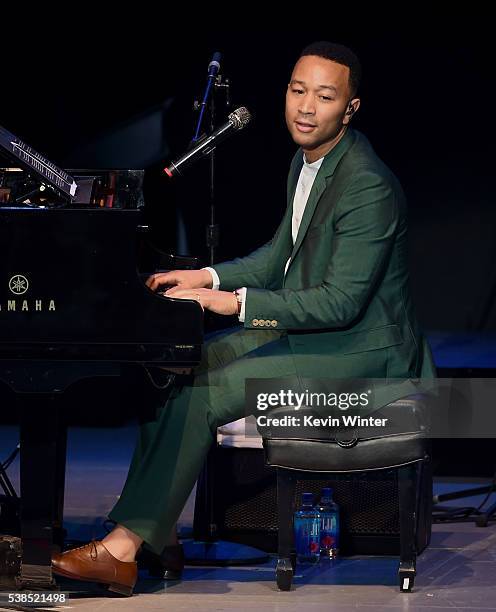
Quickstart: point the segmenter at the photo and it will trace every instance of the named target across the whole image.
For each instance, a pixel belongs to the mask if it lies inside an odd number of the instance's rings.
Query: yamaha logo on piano
[[[9,288],[11,292],[17,295],[21,295],[27,292],[29,287],[29,283],[28,279],[24,276],[19,274],[12,277],[9,282]]]
[[[31,299],[33,300],[24,299],[20,300],[16,299],[8,299],[5,305],[0,302],[0,311],[15,312],[32,312],[30,311],[40,312],[46,310],[51,311],[56,311],[55,300]],[[8,285],[10,291],[13,295],[18,296],[26,294],[29,288],[29,281],[26,276],[19,274],[15,274],[10,279]]]

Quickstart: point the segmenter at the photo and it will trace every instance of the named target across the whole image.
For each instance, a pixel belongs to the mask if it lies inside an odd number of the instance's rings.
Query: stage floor
[[[354,556],[311,568],[299,567],[292,592],[278,592],[274,574],[275,558],[260,566],[223,568],[187,567],[183,582],[168,584],[149,578],[145,572],[141,573],[133,598],[125,599],[112,598],[89,583],[61,582],[61,587],[72,592],[71,599],[64,609],[81,611],[110,610],[157,610],[178,611],[203,610],[309,611],[360,609],[371,611],[420,610],[424,612],[448,610],[496,610],[496,525],[478,529],[471,522],[434,525],[431,545],[418,559],[415,587],[413,593],[400,593],[397,584],[398,558]],[[65,513],[68,538],[76,540],[86,540],[103,536],[103,519],[117,498],[125,478],[134,442],[135,429],[131,428],[93,429],[74,428],[69,431],[69,443]],[[481,479],[450,479],[435,480],[435,492],[440,493],[488,482]],[[1,460],[17,443],[16,427],[0,427]],[[184,532],[191,527],[193,515],[193,495],[181,516],[180,526]],[[482,497],[459,500],[450,503],[457,506],[479,505]],[[9,473],[17,489],[18,483],[18,462],[9,468]]]

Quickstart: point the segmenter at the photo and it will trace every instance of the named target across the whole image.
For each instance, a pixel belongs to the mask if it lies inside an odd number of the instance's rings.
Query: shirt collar
[[[303,152],[303,165],[305,168],[314,170],[318,170],[323,162],[324,158],[324,156],[315,161],[311,163],[307,162],[305,154]]]

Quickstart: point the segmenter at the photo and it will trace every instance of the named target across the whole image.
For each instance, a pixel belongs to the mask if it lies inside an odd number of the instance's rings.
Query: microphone
[[[208,67],[208,78],[215,78],[217,75],[219,71],[220,67],[221,53],[219,52],[215,52],[210,63]]]
[[[242,129],[251,121],[251,113],[244,107],[240,107],[228,115],[228,122],[218,128],[208,136],[203,138],[191,149],[176,161],[171,163],[168,167],[164,168],[164,172],[170,177],[180,174],[187,167],[198,159],[207,155],[215,149],[217,145],[232,133]]]

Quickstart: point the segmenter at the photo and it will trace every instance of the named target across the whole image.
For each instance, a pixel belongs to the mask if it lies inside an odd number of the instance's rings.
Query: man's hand
[[[192,299],[198,301],[203,308],[222,315],[235,315],[238,311],[238,304],[236,296],[233,293],[224,291],[216,291],[204,288],[192,289],[185,289],[178,287],[174,287],[165,292],[165,296],[182,299]]]
[[[212,276],[208,270],[175,270],[170,272],[152,274],[147,280],[146,284],[152,291],[156,291],[161,286],[170,286],[183,289],[202,288],[212,288]]]

